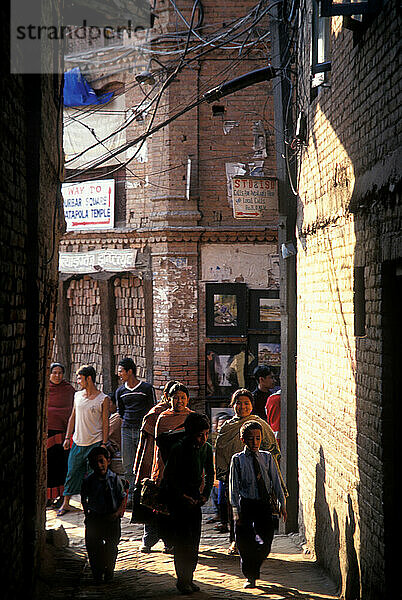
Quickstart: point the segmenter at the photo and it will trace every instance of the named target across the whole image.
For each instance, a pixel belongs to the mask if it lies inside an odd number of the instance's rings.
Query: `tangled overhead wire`
[[[174,0],[169,0],[175,12],[187,29],[185,32],[168,33],[168,38],[158,35],[150,35],[148,40],[139,46],[141,50],[149,53],[152,59],[154,53],[158,54],[158,68],[153,71],[149,69],[151,75],[156,74],[154,86],[138,106],[134,109],[121,127],[102,139],[97,139],[82,151],[66,161],[66,168],[98,145],[105,147],[106,152],[95,160],[88,161],[66,178],[66,180],[73,179],[91,170],[99,168],[106,162],[122,154],[129,148],[137,144],[136,154],[126,161],[119,162],[118,168],[125,166],[137,155],[148,136],[200,104],[206,99],[203,95],[207,90],[200,89],[196,98],[183,98],[183,107],[155,128],[153,124],[164,92],[184,69],[191,68],[191,64],[207,57],[212,53],[229,53],[228,59],[235,64],[244,54],[253,50],[265,41],[270,35],[267,22],[265,30],[261,25],[274,7],[281,5],[283,0],[272,2],[261,0],[246,14],[216,28],[210,33],[206,33],[208,26],[204,22],[204,13],[201,0],[194,0],[190,20],[186,19]],[[138,118],[138,114],[145,112],[150,115],[145,132],[110,152],[105,145],[108,139],[125,129]],[[91,59],[89,53],[74,56],[83,60]],[[125,53],[136,50],[121,46]],[[290,61],[290,57],[282,70],[285,71]],[[235,51],[237,55],[237,59],[231,57]],[[268,50],[264,47],[265,55]],[[226,83],[221,80],[219,84]]]

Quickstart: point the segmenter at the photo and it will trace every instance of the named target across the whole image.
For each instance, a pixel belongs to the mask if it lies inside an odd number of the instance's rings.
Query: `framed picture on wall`
[[[265,330],[273,335],[280,335],[280,309],[279,290],[249,290],[249,328],[253,330]]]
[[[210,283],[206,283],[206,335],[209,337],[233,337],[241,335],[245,335],[247,323],[247,304],[246,285],[241,283],[224,283],[220,284]]]
[[[244,387],[245,383],[246,344],[206,344],[205,366],[206,376],[206,399],[219,398],[229,400],[233,392],[240,387]]]
[[[278,378],[280,374],[281,358],[281,352],[280,335],[273,335],[267,332],[266,334],[250,334],[248,338],[248,344],[246,376],[246,387],[253,389],[255,388],[256,384],[252,374],[257,365],[266,365],[272,367]]]

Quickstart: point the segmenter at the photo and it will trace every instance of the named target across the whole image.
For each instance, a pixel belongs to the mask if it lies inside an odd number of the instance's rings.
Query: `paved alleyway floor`
[[[72,505],[77,509],[61,517],[57,517],[55,510],[47,509],[47,529],[57,529],[62,524],[69,538],[69,547],[64,549],[50,546],[49,562],[53,564],[53,576],[42,595],[49,600],[114,600],[138,600],[154,598],[160,600],[173,600],[191,596],[182,596],[176,591],[173,557],[163,553],[163,545],[160,541],[148,555],[139,551],[143,526],[130,524],[131,513],[127,510],[122,522],[122,533],[114,580],[111,584],[94,585],[85,551],[83,517],[77,497],[73,497]],[[214,599],[247,600],[257,597],[272,600],[313,600],[338,598],[334,584],[326,577],[313,560],[309,559],[296,544],[292,536],[275,535],[271,553],[264,563],[257,589],[243,590],[244,579],[240,571],[238,556],[229,556],[227,552],[229,545],[228,534],[218,534],[214,528],[215,523],[209,523],[212,515],[205,513],[198,565],[194,579],[202,590],[191,595],[192,600],[210,600]]]

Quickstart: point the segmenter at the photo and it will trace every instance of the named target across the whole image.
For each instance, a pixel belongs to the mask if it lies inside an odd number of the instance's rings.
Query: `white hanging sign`
[[[61,273],[84,274],[89,274],[103,271],[110,272],[121,272],[133,270],[136,266],[137,253],[137,249],[97,249],[97,250],[85,252],[59,252],[59,270]]]
[[[110,229],[114,227],[115,179],[109,179],[107,180],[102,180],[68,183],[62,184],[62,191],[64,207],[64,211],[67,227],[67,231]]]

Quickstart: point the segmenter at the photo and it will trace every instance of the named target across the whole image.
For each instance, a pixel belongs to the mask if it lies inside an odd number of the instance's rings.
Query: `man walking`
[[[125,472],[125,476],[129,483],[129,490],[127,508],[132,502],[133,490],[135,478],[133,472],[133,467],[137,449],[142,421],[144,417],[148,412],[156,403],[156,397],[154,389],[151,384],[144,382],[140,382],[136,374],[136,366],[134,362],[131,358],[123,358],[118,365],[118,374],[123,384],[115,391],[113,400],[117,406],[119,414],[122,419],[121,434],[121,447],[123,466]]]
[[[266,365],[258,365],[254,370],[253,375],[257,383],[257,388],[253,391],[254,405],[253,414],[257,415],[264,420],[267,421],[266,410],[266,403],[269,396],[277,391],[279,388],[276,384],[275,374],[272,368]]]
[[[85,364],[77,370],[78,382],[82,390],[75,393],[72,412],[68,422],[65,440],[63,446],[65,450],[69,450],[72,436],[73,441],[68,460],[68,470],[64,487],[64,499],[63,504],[57,514],[61,516],[71,510],[69,502],[72,495],[80,494],[82,482],[85,475],[89,470],[88,455],[93,448],[100,445],[105,445],[108,439],[109,398],[95,387],[96,375],[94,367]]]

